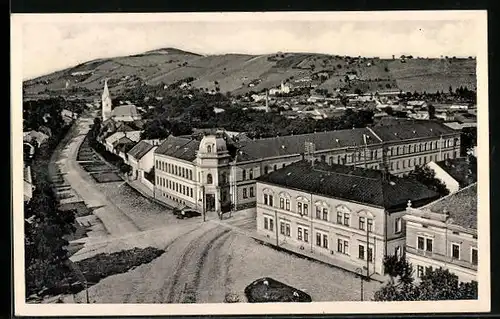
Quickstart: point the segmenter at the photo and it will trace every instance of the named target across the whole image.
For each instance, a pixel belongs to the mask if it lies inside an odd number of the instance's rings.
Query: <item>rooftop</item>
[[[122,105],[115,107],[112,111],[112,115],[113,117],[126,116],[137,117],[138,115],[137,108],[135,105],[127,104],[126,105]]]
[[[310,162],[302,160],[258,178],[258,181],[326,196],[381,207],[391,211],[404,210],[410,199],[413,206],[418,207],[437,199],[439,195],[422,184],[407,178],[402,178],[390,175],[385,181],[381,171],[334,164],[330,165],[325,163],[317,162],[312,166]]]
[[[477,229],[477,182],[469,186],[425,206],[428,209],[435,213],[442,213],[447,210],[449,216],[452,220],[452,223],[465,228],[473,229]]]
[[[139,160],[153,148],[153,145],[145,141],[141,141],[135,145],[128,153],[128,155],[134,158]]]
[[[184,160],[189,161],[195,160],[197,151],[199,150],[200,141],[181,137],[169,136],[161,145],[155,150],[155,154],[165,155]]]
[[[461,187],[467,186],[477,181],[476,168],[474,163],[469,162],[467,158],[457,158],[453,159],[449,159],[435,163],[445,171],[459,183]]]
[[[440,137],[441,135],[452,134],[457,134],[456,131],[438,122],[426,120],[409,120],[406,122],[402,122],[398,125],[390,125],[386,126],[382,125],[372,127],[372,129],[384,142],[412,139],[431,137]]]

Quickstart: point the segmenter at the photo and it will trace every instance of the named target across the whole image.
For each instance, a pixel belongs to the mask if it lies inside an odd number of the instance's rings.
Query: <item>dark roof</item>
[[[447,196],[440,199],[426,206],[427,208],[436,213],[443,213],[445,209],[453,220],[452,223],[465,228],[473,229],[477,229],[477,182],[471,185]]]
[[[136,143],[127,137],[125,136],[123,137],[122,137],[113,143],[113,147],[117,147],[119,145],[125,144]]]
[[[191,139],[183,138],[179,137],[169,136],[155,151],[156,154],[160,154],[169,156],[177,158],[188,161],[192,161],[196,158],[196,154],[199,148],[200,141]]]
[[[412,205],[416,207],[426,204],[438,198],[439,194],[429,189],[425,186],[411,179],[391,176],[385,181],[381,171],[334,164],[330,165],[320,162],[316,162],[313,168],[310,162],[302,160],[266,175],[261,176],[257,180],[262,182],[336,198],[382,207],[391,211],[404,209],[407,205],[408,200],[412,200]]]
[[[305,142],[311,142],[315,144],[316,151],[346,147],[360,145],[364,145],[363,134],[367,135],[367,144],[381,143],[367,128],[359,128],[357,129],[352,129],[332,131],[312,133],[308,134],[295,135],[267,138],[252,140],[244,140],[240,142],[240,152],[238,155],[238,161],[252,160],[257,159],[305,153]]]
[[[457,158],[453,159],[449,159],[435,163],[445,171],[459,183],[461,187],[467,186],[477,181],[477,176],[473,173],[476,171],[476,167],[470,167],[474,164],[470,164],[467,158]]]
[[[440,137],[441,135],[452,134],[457,134],[456,131],[438,122],[423,120],[417,120],[413,121],[409,121],[406,123],[401,123],[397,125],[379,126],[373,126],[372,129],[379,138],[386,142],[429,137]]]
[[[135,158],[136,159],[140,159],[153,148],[153,145],[150,144],[144,141],[141,141],[135,145],[128,153],[128,155]]]

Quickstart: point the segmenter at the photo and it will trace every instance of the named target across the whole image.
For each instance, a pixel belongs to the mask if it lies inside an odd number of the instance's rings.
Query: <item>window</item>
[[[401,246],[397,246],[396,245],[394,254],[396,257],[400,257],[401,255]]]
[[[304,203],[303,206],[303,214],[306,216],[308,216],[308,204]]]
[[[359,229],[361,230],[365,230],[365,217],[359,217]]]
[[[363,259],[364,260],[365,256],[364,258],[365,253],[364,250],[365,252],[365,247],[363,245],[359,245],[358,253],[358,257],[359,259]]]
[[[242,179],[245,180],[246,180],[246,171],[244,168],[242,171]]]
[[[249,188],[250,192],[249,191],[250,195],[251,198],[255,197],[254,191],[254,187],[253,186]]]
[[[478,253],[477,248],[472,248],[471,253],[471,261],[473,265],[477,265],[478,263]]]
[[[396,218],[395,221],[395,233],[400,233],[402,230],[402,218]]]
[[[273,171],[276,171],[277,170],[277,166],[278,165],[274,164],[273,169]]]
[[[337,250],[339,253],[346,254],[346,255],[349,254],[349,244],[347,240],[338,239],[338,245]]]
[[[267,217],[264,217],[264,229],[267,229],[265,230],[269,229],[269,222]]]
[[[308,242],[309,241],[308,234],[308,230],[306,229],[302,230],[304,231],[304,242]]]
[[[300,203],[297,203],[297,210],[299,214],[302,214],[302,203],[298,202]]]
[[[212,148],[211,145],[208,145],[207,148],[207,152],[210,153],[212,152]]]
[[[367,252],[367,257],[368,261],[373,262],[373,249],[372,247],[368,247]]]
[[[297,234],[297,238],[298,240],[302,240],[303,238],[302,227],[298,227]]]
[[[424,267],[420,265],[417,265],[417,277],[420,278],[424,275]]]
[[[328,210],[327,208],[323,208],[322,212],[323,214],[323,219],[324,221],[328,221]]]
[[[373,230],[373,219],[369,218],[367,220],[367,230],[368,232],[372,232]]]
[[[316,206],[316,212],[315,216],[316,214],[316,219],[321,219],[321,208],[320,206]]]
[[[460,259],[460,245],[458,244],[452,243],[452,257],[455,259]]]
[[[274,227],[274,223],[272,218],[269,218],[269,227],[270,225],[269,230],[272,231],[273,231]]]
[[[396,170],[399,170],[399,161],[396,161]]]
[[[185,176],[185,170],[184,166],[181,170],[181,174],[184,179]]]
[[[243,188],[243,198],[248,198],[247,191],[247,189],[245,188]]]
[[[320,233],[316,233],[316,245],[320,247],[322,246],[322,237]]]
[[[189,179],[192,180],[193,180],[193,174],[192,170],[189,170]]]
[[[179,167],[175,166],[175,175],[178,175],[178,168]]]
[[[339,212],[337,212],[337,222],[338,224],[342,224],[342,214],[339,210]]]
[[[284,198],[281,197],[280,200],[280,207],[279,205],[280,209],[284,209]]]
[[[433,251],[433,239],[429,238],[427,238],[426,241],[426,251],[431,252]]]
[[[273,206],[273,196],[271,195],[267,196],[269,197],[269,206]]]
[[[269,170],[269,167],[267,166],[265,166],[264,170],[264,174],[268,174]]]
[[[207,184],[212,184],[213,182],[213,178],[211,174],[207,174]]]
[[[290,211],[290,200],[288,199],[286,199],[285,204],[286,204],[285,209],[288,211]]]
[[[284,222],[280,222],[280,234],[285,235],[285,224]]]
[[[286,165],[284,162],[282,165],[282,167],[283,169]]]
[[[418,236],[417,239],[417,249],[420,250],[424,250],[424,244],[425,246],[424,238],[420,236]]]
[[[280,223],[280,232],[281,234],[289,237],[290,235],[290,224],[286,222],[282,221]]]
[[[273,219],[269,217],[264,217],[264,229],[271,231],[275,230],[274,229],[274,226]]]
[[[290,232],[290,224],[288,223],[286,223],[285,234],[286,236],[290,237],[291,233]]]
[[[251,168],[248,170],[249,174],[249,179],[252,180],[253,178],[253,169]]]
[[[264,203],[265,205],[269,205],[269,196],[266,194],[264,194]]]
[[[191,187],[190,192],[190,197],[194,197],[193,194],[193,190]]]
[[[350,226],[350,217],[348,213],[344,213],[344,225],[346,226]]]
[[[223,184],[227,183],[227,176],[225,172],[224,171],[221,175],[221,183]]]
[[[325,234],[323,234],[323,248],[329,249],[328,248],[328,236]]]

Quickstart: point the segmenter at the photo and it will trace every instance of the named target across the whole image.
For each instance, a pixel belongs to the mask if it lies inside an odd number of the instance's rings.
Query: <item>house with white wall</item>
[[[147,140],[142,140],[133,147],[128,153],[129,165],[132,167],[131,176],[132,179],[137,180],[146,185],[152,190],[154,186],[154,184],[146,178],[145,174],[150,174],[154,166],[154,152],[159,145],[154,145]]]

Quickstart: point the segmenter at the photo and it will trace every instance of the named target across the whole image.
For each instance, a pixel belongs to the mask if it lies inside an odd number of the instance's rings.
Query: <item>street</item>
[[[243,291],[247,284],[261,277],[268,276],[302,290],[311,295],[313,301],[337,301],[360,300],[360,281],[355,275],[346,271],[275,250],[261,244],[239,232],[210,220],[204,223],[200,217],[182,220],[177,219],[168,209],[147,199],[123,182],[97,183],[80,166],[76,160],[78,149],[89,128],[90,118],[78,120],[77,128],[61,154],[58,164],[72,188],[91,207],[97,207],[94,212],[104,225],[109,234],[105,236],[88,237],[84,247],[71,257],[74,262],[103,252],[107,253],[136,247],[144,248],[149,246],[164,249],[165,253],[150,263],[134,268],[126,273],[110,276],[89,288],[90,302],[105,303],[180,303],[184,302],[213,303],[223,302],[227,293],[238,294],[240,301],[246,301]],[[250,217],[239,218],[235,212],[231,222],[234,227],[251,228],[255,221]],[[365,300],[370,299],[381,284],[374,282],[365,283]],[[81,291],[74,299],[78,302],[84,302],[85,292]]]

